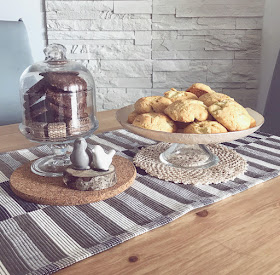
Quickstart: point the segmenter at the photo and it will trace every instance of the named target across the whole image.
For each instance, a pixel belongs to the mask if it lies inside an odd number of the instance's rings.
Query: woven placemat
[[[219,158],[219,162],[215,165],[209,168],[189,168],[187,169],[170,166],[165,164],[160,161],[159,157],[161,153],[168,149],[172,144],[162,142],[160,143],[143,148],[136,154],[133,160],[134,164],[144,170],[150,175],[167,181],[171,181],[175,183],[192,184],[216,184],[233,180],[238,176],[243,174],[246,170],[247,166],[246,160],[239,154],[233,150],[222,145],[212,144],[207,146],[208,149]],[[186,156],[186,162],[190,160]],[[183,162],[181,166],[185,166]],[[185,161],[180,158],[180,161]]]

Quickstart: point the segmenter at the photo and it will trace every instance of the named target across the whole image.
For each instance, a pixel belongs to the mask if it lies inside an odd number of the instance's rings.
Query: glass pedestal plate
[[[208,168],[217,164],[219,160],[218,157],[209,150],[206,145],[208,144],[228,142],[248,136],[258,130],[264,122],[263,116],[250,108],[246,108],[249,113],[256,121],[256,126],[247,130],[224,133],[212,134],[195,134],[175,133],[171,133],[149,130],[140,128],[128,123],[127,120],[128,116],[134,109],[134,105],[129,105],[117,111],[116,116],[117,119],[122,126],[129,131],[139,135],[153,140],[171,143],[170,147],[160,155],[160,161],[164,164],[185,169]]]
[[[58,177],[63,176],[64,171],[71,163],[70,159],[70,155],[72,151],[72,146],[70,146],[75,140],[77,138],[82,137],[87,138],[92,135],[94,131],[98,128],[98,121],[95,119],[92,129],[85,133],[72,137],[67,140],[63,140],[60,142],[49,142],[35,139],[28,134],[22,124],[19,125],[20,130],[29,140],[41,143],[50,145],[51,150],[53,154],[43,157],[39,158],[33,162],[32,161],[31,167],[31,171],[36,174],[41,176],[50,177]]]

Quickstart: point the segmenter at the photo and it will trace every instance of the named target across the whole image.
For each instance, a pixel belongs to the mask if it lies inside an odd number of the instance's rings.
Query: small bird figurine
[[[92,161],[92,153],[87,147],[87,143],[85,139],[83,138],[77,138],[74,143],[74,147],[72,152],[70,156],[70,159],[75,169],[80,170],[85,170],[90,169],[90,165]]]
[[[108,155],[100,145],[95,145],[94,147],[93,145],[92,151],[93,155],[92,156],[92,160],[91,167],[95,169],[107,171],[112,162],[112,159],[116,152],[115,150],[111,149],[108,153]]]

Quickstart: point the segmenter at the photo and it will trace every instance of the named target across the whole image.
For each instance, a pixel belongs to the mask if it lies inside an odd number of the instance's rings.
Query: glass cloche
[[[66,49],[63,45],[55,44],[51,44],[45,48],[44,52],[46,56],[45,61],[33,64],[24,71],[20,79],[20,94],[22,106],[22,122],[19,127],[22,134],[30,140],[42,143],[51,144],[54,155],[41,158],[32,163],[31,170],[35,173],[44,176],[61,176],[66,166],[70,164],[68,149],[68,144],[79,137],[89,137],[98,127],[98,121],[96,117],[96,96],[94,80],[88,69],[82,65],[76,62],[67,60],[66,55]]]

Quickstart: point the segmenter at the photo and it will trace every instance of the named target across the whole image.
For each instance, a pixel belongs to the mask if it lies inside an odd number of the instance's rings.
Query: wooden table
[[[247,274],[280,274],[280,177],[258,185],[246,191],[222,201],[189,213],[171,223],[137,237],[106,251],[75,264],[56,273],[60,275],[93,274]],[[0,126],[0,152],[30,147],[35,145],[24,138],[20,133],[17,125]],[[97,113],[100,125],[96,133],[121,128],[114,116],[115,110]]]

